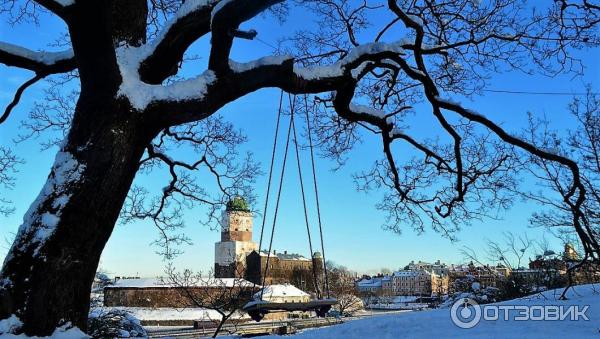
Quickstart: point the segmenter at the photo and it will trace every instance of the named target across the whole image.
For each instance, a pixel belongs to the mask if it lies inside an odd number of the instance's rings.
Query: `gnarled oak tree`
[[[49,335],[59,325],[68,321],[84,330],[89,306],[89,293],[98,260],[125,203],[124,218],[152,218],[165,236],[165,248],[172,239],[168,234],[177,216],[165,212],[173,198],[221,206],[204,193],[201,185],[180,172],[208,168],[226,195],[233,193],[220,183],[224,177],[240,190],[256,170],[251,164],[222,172],[215,163],[232,165],[234,152],[226,151],[242,140],[233,136],[212,115],[228,103],[262,88],[275,87],[292,94],[313,95],[299,98],[298,106],[315,113],[311,116],[323,151],[341,161],[365,130],[381,140],[382,160],[356,179],[366,188],[374,186],[390,189],[380,207],[389,212],[389,227],[396,229],[402,222],[421,230],[427,225],[446,233],[469,219],[484,217],[493,207],[509,205],[512,179],[518,165],[514,150],[557,164],[568,171],[570,180],[564,198],[572,224],[588,257],[598,258],[600,247],[582,208],[586,195],[577,162],[511,134],[491,119],[449,99],[454,95],[475,94],[496,71],[517,70],[550,74],[577,70],[578,62],[569,55],[573,49],[597,45],[598,4],[588,0],[557,0],[542,4],[517,0],[418,0],[386,1],[314,0],[300,1],[264,0],[97,0],[4,0],[1,12],[11,20],[34,18],[37,11],[47,10],[67,23],[70,48],[61,52],[40,52],[7,43],[0,43],[0,63],[32,71],[35,75],[20,87],[0,119],[0,123],[7,120],[27,87],[46,77],[68,73],[79,78],[80,88],[73,112],[65,124],[66,134],[44,187],[26,215],[0,273],[0,320],[15,314],[23,323],[22,331],[30,335]],[[298,32],[277,54],[242,64],[229,59],[236,38],[253,38],[258,32],[240,29],[240,25],[270,8],[268,14],[282,19],[299,11],[310,11],[321,22],[317,29]],[[162,162],[169,169],[172,179],[160,198],[151,204],[139,204],[143,191],[130,188],[139,168]],[[179,80],[175,77],[190,45],[208,34],[212,45],[206,52],[208,67],[191,79]],[[404,122],[410,112],[431,116],[440,129],[440,140],[418,140]],[[166,142],[194,144],[200,155],[195,163],[182,162],[167,155]],[[393,148],[400,144],[411,149],[411,157],[402,161]],[[218,155],[211,140],[222,140],[226,156]]]

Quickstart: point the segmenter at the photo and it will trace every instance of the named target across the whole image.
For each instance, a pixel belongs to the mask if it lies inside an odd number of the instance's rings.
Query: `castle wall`
[[[146,307],[155,308],[159,307],[182,308],[198,307],[187,294],[189,293],[195,296],[199,299],[203,296],[222,294],[225,287],[189,287],[185,288],[175,287],[166,287],[124,288],[108,287],[104,289],[104,305],[110,307]],[[250,299],[251,290],[243,293],[243,297]],[[239,289],[239,287],[231,287],[234,289]],[[233,295],[238,292],[230,292]]]
[[[312,262],[308,260],[289,259],[289,260],[279,258],[275,255],[270,257],[269,262],[269,268],[267,272],[266,268],[267,257],[256,252],[252,252],[246,257],[247,269],[245,279],[258,284],[262,284],[264,278],[266,285],[275,284],[290,283],[304,290],[314,290],[312,267]],[[317,257],[315,260],[317,274],[317,278],[320,279],[323,271],[323,263],[322,259]]]
[[[253,222],[252,213],[241,211],[225,211],[221,220],[221,241],[215,244],[215,264],[214,271],[215,277],[222,278],[230,278],[243,276],[245,271],[247,254],[257,249],[257,244],[252,241],[252,232]]]

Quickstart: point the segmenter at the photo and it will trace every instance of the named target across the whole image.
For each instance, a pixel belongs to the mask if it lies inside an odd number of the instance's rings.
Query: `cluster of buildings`
[[[534,260],[530,261],[528,268],[520,268],[512,269],[502,264],[492,265],[477,265],[472,262],[467,264],[449,265],[437,261],[433,263],[411,261],[404,269],[385,275],[381,274],[373,277],[363,276],[363,278],[356,281],[356,291],[363,296],[371,295],[378,296],[402,296],[435,297],[454,293],[460,284],[454,283],[467,277],[478,282],[481,288],[491,287],[498,288],[502,282],[511,276],[520,278],[524,283],[532,284],[548,282],[549,277],[560,278],[565,276],[570,262],[575,262],[579,259],[577,253],[571,244],[566,244],[562,255],[554,255],[553,251],[550,255],[539,256]],[[588,270],[579,269],[575,274],[575,278],[579,283],[600,280],[597,272],[595,278],[585,274]]]
[[[383,275],[372,277],[364,277],[356,282],[356,288],[359,293],[363,295],[399,295],[427,297],[437,295],[443,295],[448,293],[449,283],[448,267],[438,261],[432,264],[421,262],[416,263],[412,262],[403,270],[396,271],[388,275]]]
[[[242,292],[237,295],[246,300],[254,299],[257,290],[264,286],[264,300],[275,302],[306,302],[312,298],[310,292],[316,292],[315,276],[321,277],[324,267],[323,258],[319,252],[312,253],[311,258],[285,251],[268,253],[259,250],[257,243],[253,241],[253,216],[243,199],[237,198],[229,203],[221,221],[221,232],[220,241],[215,244],[214,273],[212,279],[186,287],[186,291],[182,292],[182,286],[161,283],[158,279],[122,279],[104,289],[104,305],[110,306],[149,307],[153,308],[168,307],[194,307],[194,302],[185,296],[190,292],[207,294],[220,293],[223,288]],[[557,277],[565,276],[569,263],[578,260],[577,253],[571,245],[566,245],[563,255],[547,253],[530,262],[529,268],[512,269],[501,264],[495,265],[477,265],[473,263],[456,265],[452,264],[448,265],[439,261],[433,263],[412,261],[402,269],[388,274],[381,274],[373,277],[365,276],[355,281],[356,294],[363,297],[378,296],[409,296],[417,298],[433,300],[458,291],[461,281],[470,280],[478,281],[480,288],[498,287],[510,277],[518,277],[533,283],[541,281],[542,276],[547,277],[549,271]],[[580,269],[578,279],[588,279],[588,273],[597,275],[592,278],[600,281],[600,277],[597,269]],[[349,282],[351,287],[356,276],[351,276]]]
[[[269,254],[258,249],[258,245],[253,240],[253,216],[244,200],[236,197],[228,204],[221,221],[221,240],[215,244],[214,274],[207,278],[174,282],[170,279],[166,282],[159,278],[118,278],[107,286],[103,287],[103,306],[114,307],[134,307],[158,309],[163,308],[187,308],[200,307],[197,299],[213,299],[228,296],[242,300],[242,304],[256,298],[271,302],[292,303],[307,302],[312,299],[312,295],[303,291],[313,292],[315,287],[313,280],[314,274],[321,275],[324,267],[322,255],[318,252],[314,253],[310,259],[298,254],[274,251]],[[287,315],[280,313],[273,315],[281,317]],[[98,284],[107,285],[99,280]]]

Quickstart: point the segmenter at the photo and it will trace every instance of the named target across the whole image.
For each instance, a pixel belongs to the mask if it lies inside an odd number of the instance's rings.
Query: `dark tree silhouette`
[[[14,99],[0,117],[0,124],[10,118],[25,89],[43,79],[65,74],[80,85],[65,135],[45,185],[27,213],[0,273],[0,319],[15,314],[23,323],[22,332],[31,335],[48,335],[64,321],[85,329],[89,303],[89,291],[101,253],[122,210],[124,219],[144,218],[154,221],[163,237],[159,243],[167,256],[175,254],[170,244],[187,241],[185,235],[173,233],[181,226],[181,210],[190,204],[209,204],[212,218],[231,194],[245,193],[257,169],[250,161],[238,165],[233,147],[244,139],[213,115],[230,102],[262,88],[275,87],[299,96],[298,107],[309,113],[324,153],[343,163],[354,143],[369,132],[381,141],[383,155],[373,168],[356,178],[362,188],[381,187],[389,190],[379,207],[389,213],[388,227],[397,231],[403,223],[422,231],[427,224],[448,235],[460,225],[510,204],[515,162],[514,149],[557,164],[569,172],[564,200],[573,226],[588,256],[598,258],[600,248],[594,233],[584,224],[586,191],[577,162],[512,134],[493,121],[450,99],[455,95],[476,94],[496,72],[515,70],[553,74],[582,71],[577,60],[570,57],[573,49],[598,45],[598,7],[591,1],[524,2],[520,0],[392,1],[381,3],[367,1],[195,0],[111,0],[2,0],[1,12],[9,23],[36,19],[40,11],[48,11],[64,21],[69,32],[59,43],[70,47],[62,52],[38,52],[8,43],[0,43],[0,63],[34,72],[33,77],[16,90]],[[258,33],[239,26],[269,9],[269,15],[281,20],[297,11],[309,11],[318,22],[315,29],[299,32],[282,45],[278,54],[242,64],[229,59],[235,39],[251,39]],[[176,77],[189,45],[210,34],[211,44],[206,53],[209,66],[193,79],[181,80]],[[161,164],[169,171],[171,179],[157,199],[150,199],[145,188],[131,188],[135,174]],[[419,116],[428,117],[440,138],[420,141],[411,131],[408,116],[418,110]],[[202,168],[213,175],[221,194],[211,194],[191,175]],[[167,154],[170,145],[187,144],[197,150],[197,158],[179,160]],[[397,154],[407,146],[415,157],[398,159]],[[375,34],[367,33],[366,27],[374,27]]]

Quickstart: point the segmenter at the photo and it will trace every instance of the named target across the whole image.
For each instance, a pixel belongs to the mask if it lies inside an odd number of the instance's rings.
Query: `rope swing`
[[[329,284],[324,245],[315,163],[307,96],[304,96],[307,130],[311,161],[311,166],[316,203],[319,232],[323,263],[323,272],[327,299],[324,299],[319,286],[316,259],[314,255],[304,183],[302,172],[298,139],[295,123],[296,96],[288,93],[288,97],[290,112],[290,118],[287,133],[279,183],[277,193],[269,243],[265,270],[262,281],[261,295],[259,300],[247,304],[244,308],[254,320],[259,321],[268,313],[273,310],[302,311],[314,310],[318,316],[324,317],[336,300],[330,298]],[[313,281],[317,299],[306,303],[275,303],[263,301],[264,288],[268,274],[273,242],[277,221],[290,143],[293,133],[293,139],[299,180],[309,247],[311,256]],[[259,255],[262,248],[265,227],[273,177],[273,173],[283,105],[283,89],[280,95],[278,112],[269,173],[259,245]]]

